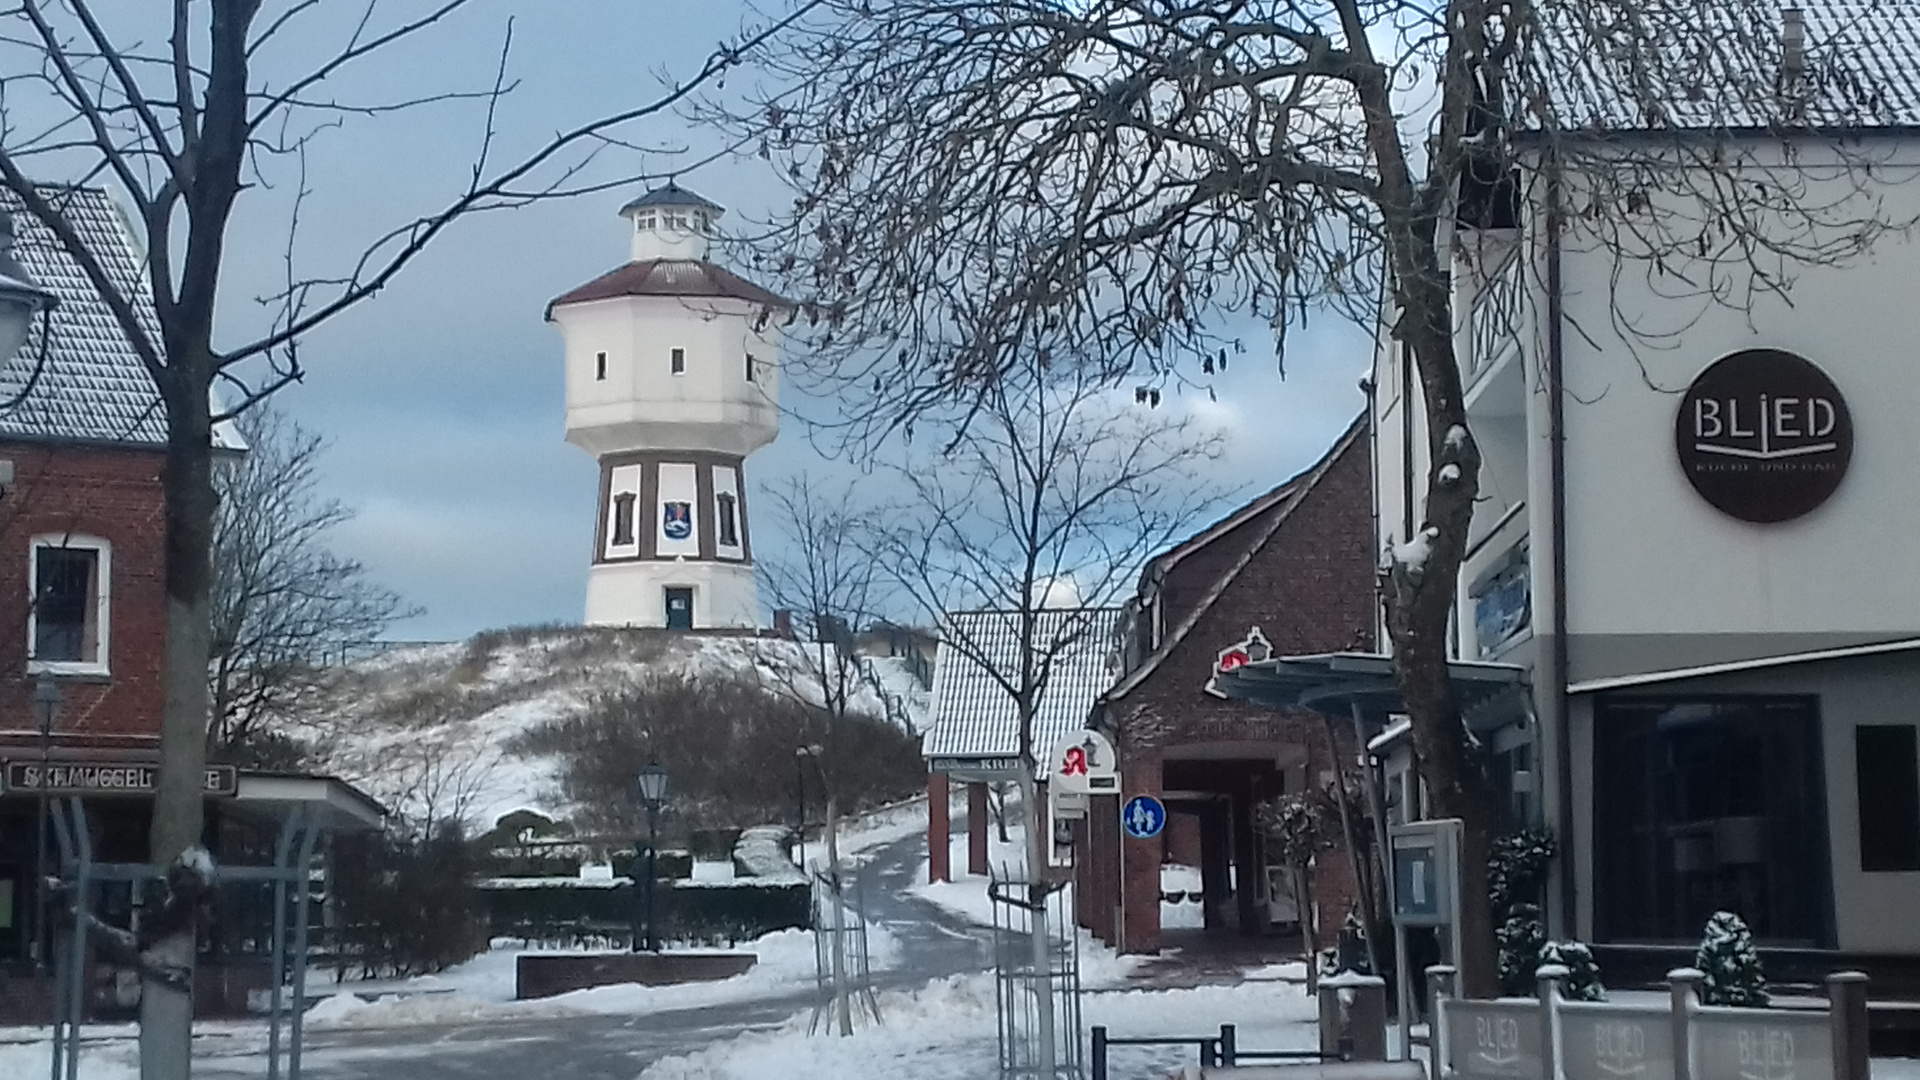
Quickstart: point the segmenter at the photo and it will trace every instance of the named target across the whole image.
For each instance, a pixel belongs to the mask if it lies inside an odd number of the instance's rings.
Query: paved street
[[[642,1068],[660,1058],[691,1051],[742,1030],[777,1026],[811,1003],[810,993],[776,998],[632,1016],[587,1016],[384,1029],[309,1032],[304,1071],[313,1080],[529,1080],[631,1080]],[[984,934],[904,891],[913,884],[925,854],[924,837],[914,836],[876,849],[859,873],[870,920],[885,925],[901,943],[899,964],[875,977],[880,989],[919,984],[930,978],[983,969],[989,961]],[[218,1039],[202,1040],[196,1076],[231,1077],[264,1075],[264,1059],[223,1050]]]

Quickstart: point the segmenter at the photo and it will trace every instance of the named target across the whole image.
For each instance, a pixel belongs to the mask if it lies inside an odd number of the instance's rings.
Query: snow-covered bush
[[[1537,902],[1551,863],[1557,852],[1557,842],[1552,832],[1543,828],[1530,828],[1495,839],[1488,869],[1490,895],[1496,916],[1511,913],[1517,905],[1531,905]]]
[[[1706,1004],[1749,1007],[1765,1007],[1770,1002],[1763,970],[1749,927],[1736,913],[1719,911],[1709,918],[1694,964],[1704,975],[1703,999]]]
[[[1540,910],[1532,904],[1523,904],[1512,909],[1505,921],[1496,931],[1497,953],[1497,970],[1503,995],[1512,996],[1526,996],[1535,992],[1535,973],[1540,963],[1542,947],[1546,942]]]
[[[1549,941],[1540,946],[1539,959],[1540,965],[1559,965],[1568,972],[1561,986],[1562,997],[1570,1000],[1587,1001],[1601,1001],[1605,999],[1605,991],[1599,977],[1599,970],[1590,949],[1585,943],[1577,941]]]

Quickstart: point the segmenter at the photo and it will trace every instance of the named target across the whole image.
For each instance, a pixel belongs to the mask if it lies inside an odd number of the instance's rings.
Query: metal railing
[[[1106,1026],[1097,1025],[1090,1028],[1089,1072],[1090,1080],[1108,1080],[1109,1048],[1117,1046],[1194,1046],[1197,1050],[1201,1068],[1223,1068],[1261,1062],[1302,1062],[1317,1063],[1342,1060],[1340,1056],[1313,1050],[1254,1050],[1241,1048],[1238,1044],[1236,1024],[1222,1024],[1217,1035],[1149,1037],[1112,1037]]]
[[[1522,259],[1512,256],[1490,276],[1473,301],[1469,314],[1470,326],[1467,380],[1469,384],[1488,369],[1510,347],[1516,347],[1525,295]]]

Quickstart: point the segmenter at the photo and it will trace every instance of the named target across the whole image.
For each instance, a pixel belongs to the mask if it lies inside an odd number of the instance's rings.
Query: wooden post
[[[1668,974],[1671,1005],[1673,1080],[1691,1080],[1696,1070],[1693,1054],[1692,1015],[1698,1003],[1700,990],[1705,980],[1704,972],[1691,968],[1672,969]]]
[[[1837,972],[1826,978],[1832,1029],[1833,1080],[1869,1080],[1870,1056],[1868,1033],[1867,976],[1860,972]]]
[[[950,867],[949,822],[949,779],[946,773],[930,772],[928,779],[928,815],[929,883],[951,881]]]
[[[1106,1026],[1096,1025],[1091,1028],[1090,1070],[1091,1080],[1107,1080],[1108,1037]]]

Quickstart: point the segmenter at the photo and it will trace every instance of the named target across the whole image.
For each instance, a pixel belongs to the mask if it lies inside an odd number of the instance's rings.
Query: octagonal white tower
[[[558,325],[565,341],[566,439],[594,456],[601,466],[599,505],[584,617],[587,624],[699,629],[759,626],[761,617],[753,567],[742,462],[778,435],[779,319],[790,303],[706,260],[710,231],[724,209],[671,183],[630,202],[621,211],[632,232],[632,261],[551,301],[546,318]]]

